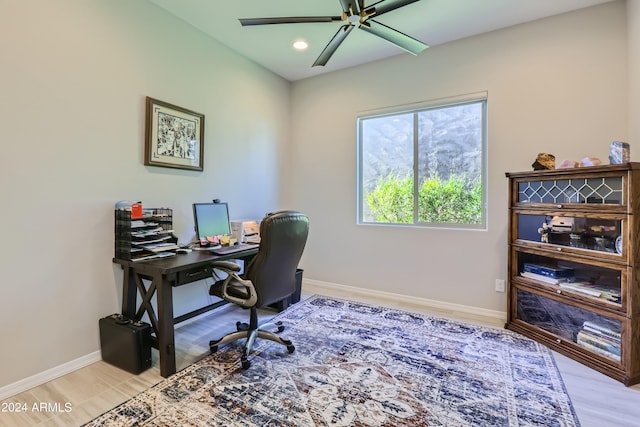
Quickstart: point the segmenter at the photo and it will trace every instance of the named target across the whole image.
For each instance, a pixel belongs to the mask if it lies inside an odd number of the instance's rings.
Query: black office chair
[[[265,216],[260,225],[261,240],[258,252],[246,268],[245,274],[239,276],[240,266],[230,261],[216,261],[212,263],[213,269],[225,272],[228,276],[223,280],[216,281],[210,288],[209,293],[250,310],[249,324],[237,322],[236,327],[237,331],[226,335],[218,340],[213,340],[209,343],[211,352],[216,352],[220,345],[246,337],[246,342],[241,359],[242,369],[250,368],[248,357],[256,338],[264,338],[285,345],[290,354],[296,349],[291,341],[282,338],[266,329],[277,329],[278,333],[283,331],[284,327],[281,322],[269,322],[258,326],[257,308],[267,306],[285,299],[295,291],[297,268],[306,243],[309,227],[309,218],[303,214],[293,211],[281,211]]]

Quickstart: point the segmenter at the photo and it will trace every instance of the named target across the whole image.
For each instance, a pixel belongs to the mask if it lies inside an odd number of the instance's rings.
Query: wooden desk
[[[196,251],[186,254],[179,254],[170,258],[135,262],[128,260],[114,258],[113,262],[121,265],[123,269],[123,289],[122,314],[131,319],[140,320],[147,312],[153,331],[152,344],[159,350],[160,372],[163,377],[167,377],[176,372],[174,325],[195,316],[226,304],[223,300],[175,318],[173,312],[173,287],[195,282],[212,276],[211,262],[215,260],[242,259],[246,262],[256,255],[259,249],[255,248],[233,254],[215,255],[208,251]],[[156,294],[157,316],[151,303],[151,298]],[[140,305],[137,305],[137,296],[139,292],[141,297]]]

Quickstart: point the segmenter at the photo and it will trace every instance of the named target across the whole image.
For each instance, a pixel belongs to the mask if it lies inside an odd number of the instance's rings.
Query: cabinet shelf
[[[640,162],[627,164],[556,170],[508,173],[510,194],[508,286],[508,315],[506,327],[538,341],[561,353],[628,385],[640,382],[640,301],[639,252],[636,248],[640,229]]]
[[[628,230],[628,218],[626,214],[618,214],[597,212],[580,211],[551,211],[547,210],[514,208],[512,212],[512,224],[511,241],[544,249],[576,254],[582,256],[600,258],[605,258],[612,262],[629,264],[628,255],[623,244]],[[540,228],[547,223],[546,238],[543,239]]]

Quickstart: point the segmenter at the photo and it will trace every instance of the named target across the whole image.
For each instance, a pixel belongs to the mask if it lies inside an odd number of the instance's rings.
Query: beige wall
[[[507,182],[504,172],[528,170],[538,152],[552,152],[560,160],[596,156],[607,162],[609,143],[614,140],[627,140],[627,60],[625,2],[614,2],[430,48],[417,57],[405,55],[293,83],[292,138],[295,143],[294,174],[297,178],[291,188],[294,205],[308,213],[312,223],[309,244],[304,256],[305,276],[321,281],[505,312],[507,295],[493,291],[496,278],[506,279],[507,241]],[[362,111],[470,93],[488,91],[488,230],[472,231],[356,225],[356,115]],[[631,150],[637,160],[640,150]]]
[[[232,217],[258,217],[280,206],[281,175],[287,164],[290,84],[233,52],[148,2],[124,0],[1,0],[0,7],[0,195],[2,208],[3,242],[0,259],[2,269],[0,308],[0,387],[99,351],[98,318],[118,311],[121,298],[121,271],[113,265],[113,205],[119,200],[142,200],[145,206],[174,208],[176,232],[184,242],[193,237],[191,202],[206,202],[215,197],[229,201]],[[144,113],[146,95],[205,114],[205,171],[201,173],[143,166]],[[177,314],[208,301],[208,286],[204,283],[176,290]],[[241,169],[248,175],[244,179],[224,176]]]

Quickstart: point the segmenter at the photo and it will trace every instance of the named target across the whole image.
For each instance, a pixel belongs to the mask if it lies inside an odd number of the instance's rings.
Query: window
[[[486,150],[487,96],[483,93],[368,114],[361,115],[358,120],[358,222],[362,224],[385,224],[448,227],[484,228],[486,223],[485,200],[485,164]]]

